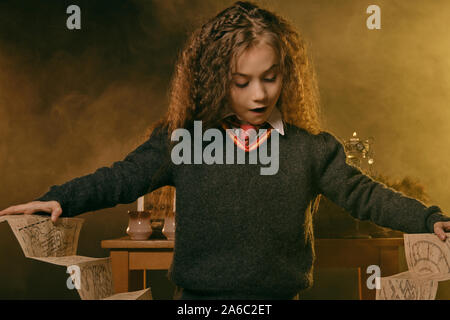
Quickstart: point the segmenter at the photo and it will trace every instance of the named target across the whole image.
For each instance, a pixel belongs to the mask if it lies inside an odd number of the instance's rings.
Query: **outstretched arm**
[[[156,128],[148,140],[125,157],[122,161],[114,162],[112,166],[99,168],[94,173],[74,179],[59,186],[55,185],[51,187],[49,192],[34,201],[27,204],[14,206],[1,211],[0,214],[34,213],[42,206],[43,211],[52,212],[53,217],[53,211],[64,217],[71,217],[82,213],[116,206],[118,204],[131,203],[141,196],[158,188],[165,185],[172,185],[169,153],[167,149],[167,138],[166,131]],[[55,204],[56,201],[60,206],[61,210],[47,204]]]
[[[418,233],[435,232],[442,237],[444,231],[450,224],[440,221],[450,221],[450,217],[443,215],[440,208],[436,206],[427,206],[417,199],[408,197],[365,175],[357,168],[346,163],[346,156],[342,145],[331,133],[323,132],[316,136],[318,144],[317,160],[319,164],[316,171],[318,184],[318,190],[331,200],[348,211],[354,217],[361,220],[370,220],[381,226],[409,233]]]

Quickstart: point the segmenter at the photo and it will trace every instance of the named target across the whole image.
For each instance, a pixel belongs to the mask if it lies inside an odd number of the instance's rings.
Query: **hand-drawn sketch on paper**
[[[112,272],[111,267],[110,258],[106,258],[99,261],[86,262],[79,264],[81,271],[81,289],[79,290],[80,296],[83,300],[101,299],[105,298],[114,294],[112,278]]]
[[[82,300],[94,300],[106,298],[114,294],[110,258],[96,258],[80,256],[76,256],[54,257],[31,257],[34,259],[49,263],[67,267],[74,266],[78,266],[80,270],[80,289],[76,288]],[[76,278],[75,274],[72,278]]]
[[[14,216],[7,216],[6,218],[26,257],[38,257],[61,256],[72,255],[76,254],[79,235],[83,221],[82,219],[68,218],[60,218],[55,225],[48,217],[16,215]]]
[[[116,296],[118,300],[137,299],[152,299],[150,289],[132,292],[118,296],[114,294],[111,264],[110,258],[96,258],[80,256],[76,255],[79,236],[83,220],[74,218],[59,218],[56,224],[51,221],[49,217],[26,215],[15,215],[0,217],[0,223],[4,221],[8,222],[26,257],[55,265],[64,266],[69,270],[69,267],[77,266],[80,275],[69,275],[74,280],[79,280],[80,286],[76,288],[82,300],[88,300],[107,299],[114,300]],[[81,279],[74,279],[78,276]]]
[[[405,253],[407,253],[407,258],[408,268],[418,274],[450,274],[450,240],[447,238],[445,242],[441,241],[434,234],[416,235],[417,236],[409,235],[405,235]]]
[[[417,278],[408,271],[389,277],[381,277],[381,290],[377,290],[377,300],[433,300],[436,295],[438,285],[438,281],[434,280],[431,281]]]
[[[152,300],[152,296],[150,288],[149,288],[138,291],[132,292],[119,293],[104,299],[102,300]]]
[[[376,291],[376,299],[381,300],[435,300],[439,282],[442,281],[450,280],[450,240],[448,236],[444,243],[435,234],[404,234],[405,255],[408,267],[408,271],[380,279],[381,288]]]

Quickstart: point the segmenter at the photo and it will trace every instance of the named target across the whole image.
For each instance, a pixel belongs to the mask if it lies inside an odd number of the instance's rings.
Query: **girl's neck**
[[[238,122],[241,126],[244,125],[250,125],[255,127],[259,127],[261,125],[256,125],[252,124],[247,121],[242,119],[236,114],[236,118]]]

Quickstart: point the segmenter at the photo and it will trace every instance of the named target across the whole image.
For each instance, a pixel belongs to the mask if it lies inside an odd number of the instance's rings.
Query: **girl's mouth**
[[[260,113],[264,113],[266,111],[267,107],[261,107],[259,108],[251,109],[252,112]]]

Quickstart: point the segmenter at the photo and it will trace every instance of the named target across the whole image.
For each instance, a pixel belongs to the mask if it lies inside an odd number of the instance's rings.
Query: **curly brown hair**
[[[304,40],[288,21],[276,14],[260,8],[255,3],[238,1],[218,14],[193,32],[178,57],[169,90],[169,106],[166,115],[149,130],[159,125],[168,128],[169,138],[174,129],[191,126],[194,120],[201,120],[204,129],[218,126],[227,109],[228,104],[232,65],[243,51],[263,41],[271,46],[278,54],[283,80],[282,91],[277,104],[285,122],[293,124],[315,134],[320,133],[318,91],[314,69],[308,56]]]
[[[263,41],[272,47],[279,57],[283,81],[281,93],[276,105],[281,112],[284,121],[304,129],[313,134],[318,134],[321,130],[319,118],[319,97],[315,72],[303,38],[287,20],[274,13],[260,8],[252,2],[238,1],[218,14],[192,33],[178,57],[169,90],[169,107],[166,115],[147,129],[146,137],[158,126],[168,129],[169,144],[173,143],[170,138],[173,131],[178,128],[191,127],[194,120],[201,120],[203,129],[220,126],[220,121],[228,110],[232,67],[236,62],[238,57],[247,49]],[[311,214],[317,212],[321,198],[320,194],[311,201]]]

